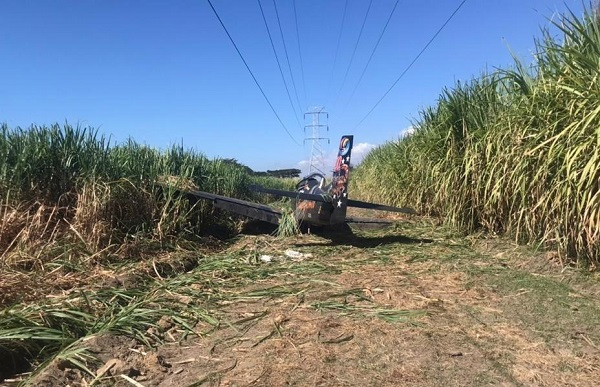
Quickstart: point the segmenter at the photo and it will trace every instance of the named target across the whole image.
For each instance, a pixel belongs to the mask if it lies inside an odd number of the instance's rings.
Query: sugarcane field
[[[143,2],[8,2],[0,5],[6,23],[0,27],[0,79],[6,90],[0,101],[0,386],[597,386],[600,382],[600,6],[596,1],[508,0],[503,2],[366,0]]]

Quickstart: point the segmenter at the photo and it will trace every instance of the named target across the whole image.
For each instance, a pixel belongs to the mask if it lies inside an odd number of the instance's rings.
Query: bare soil
[[[180,341],[175,332],[167,342],[152,348],[125,337],[107,335],[93,338],[85,344],[100,361],[90,366],[96,374],[94,378],[70,365],[55,361],[35,378],[34,384],[44,385],[247,386],[321,385],[326,386],[475,386],[484,385],[595,386],[600,378],[600,311],[598,275],[577,268],[561,267],[552,255],[516,245],[504,239],[486,237],[466,238],[427,221],[404,220],[400,225],[383,231],[360,232],[356,236],[330,239],[310,234],[282,240],[268,235],[242,236],[225,251],[240,255],[240,265],[251,265],[255,270],[276,269],[278,264],[284,269],[243,281],[225,290],[233,296],[220,299],[210,307],[220,316],[218,328],[200,323],[194,330],[200,335]],[[292,259],[284,255],[288,249],[305,255]],[[170,322],[166,319],[160,323],[169,336]],[[256,259],[263,255],[271,255],[272,263]]]

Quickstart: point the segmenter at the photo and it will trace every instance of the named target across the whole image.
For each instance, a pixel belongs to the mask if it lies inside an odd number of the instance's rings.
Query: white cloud
[[[309,174],[310,168],[310,160],[302,160],[298,162],[297,166],[301,171],[301,176],[305,176]],[[330,172],[333,166],[333,160],[330,164],[330,160],[326,157],[323,164],[324,164],[324,170],[326,177],[329,171]]]
[[[366,143],[359,143],[353,146],[352,153],[352,165],[355,166],[359,164],[369,152],[377,147],[377,145],[368,143],[364,142]]]
[[[405,137],[407,137],[415,133],[416,129],[413,125],[410,126],[404,129],[400,132],[400,138]]]

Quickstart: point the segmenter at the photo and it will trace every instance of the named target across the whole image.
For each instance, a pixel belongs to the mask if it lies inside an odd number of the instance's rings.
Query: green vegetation
[[[514,381],[509,367],[519,359],[492,357],[500,344],[511,355],[522,333],[551,343],[580,338],[581,343],[569,344],[574,352],[600,340],[594,329],[600,322],[600,311],[594,297],[583,292],[589,284],[566,270],[558,277],[552,272],[535,273],[510,245],[501,252],[478,249],[473,241],[455,234],[452,227],[438,227],[426,221],[406,222],[404,229],[354,235],[346,240],[326,240],[311,236],[294,238],[244,237],[226,243],[199,236],[209,231],[231,234],[239,224],[202,201],[194,203],[175,192],[178,188],[202,190],[252,200],[248,187],[252,183],[279,189],[293,189],[293,180],[251,175],[248,168],[232,160],[211,160],[193,151],[176,146],[160,151],[131,141],[115,146],[93,129],[53,126],[10,129],[2,124],[0,136],[0,380],[28,370],[38,374],[53,367],[80,369],[92,385],[98,380],[98,360],[88,344],[95,338],[112,335],[133,338],[138,346],[151,349],[165,342],[181,342],[191,335],[205,335],[222,326],[233,327],[241,337],[262,318],[272,333],[254,338],[251,349],[272,337],[283,337],[284,323],[296,309],[303,314],[317,312],[327,317],[409,324],[413,339],[421,329],[443,330],[448,321],[459,321],[461,329],[444,332],[443,337],[460,339],[449,344],[452,357],[464,355],[456,350],[458,344],[501,366],[502,376]],[[374,150],[356,171],[355,188],[365,199],[415,205],[420,211],[442,215],[450,224],[468,231],[481,229],[514,235],[519,241],[545,244],[591,265],[600,264],[600,106],[600,21],[588,13],[582,20],[570,15],[558,24],[565,37],[559,41],[546,32],[538,44],[537,67],[527,70],[518,61],[513,70],[502,70],[444,91],[437,106],[422,112],[414,134]],[[284,212],[278,235],[297,235],[298,225],[290,212]],[[345,344],[355,339],[351,330],[319,339],[321,344]],[[289,316],[268,316],[284,298]],[[287,247],[310,253],[294,261],[285,256]],[[520,349],[535,348],[539,343],[524,340]],[[253,300],[260,308],[242,309]],[[571,277],[573,286],[563,281]],[[504,326],[505,336],[497,335]]]
[[[358,232],[351,244],[310,235],[281,239],[266,235],[237,237],[225,244],[207,249],[200,244],[179,240],[173,245],[145,239],[130,241],[125,252],[89,257],[72,246],[67,249],[96,263],[98,271],[76,265],[68,266],[55,260],[48,265],[46,276],[56,269],[66,278],[81,273],[84,280],[68,289],[34,300],[14,303],[0,311],[0,358],[7,360],[0,364],[0,379],[28,369],[35,373],[18,376],[38,385],[45,374],[67,375],[60,370],[79,369],[81,379],[94,380],[106,359],[98,360],[98,347],[110,351],[110,357],[120,358],[134,351],[153,353],[158,348],[176,348],[179,341],[187,348],[210,348],[221,343],[224,337],[243,348],[273,350],[267,342],[307,337],[325,346],[353,343],[373,343],[380,352],[382,343],[389,342],[386,352],[402,342],[434,345],[444,354],[483,352],[481,363],[469,363],[463,367],[485,369],[484,374],[495,375],[488,362],[496,362],[506,370],[501,378],[510,378],[512,366],[520,361],[510,356],[494,357],[497,353],[513,354],[516,348],[542,354],[561,342],[564,358],[581,368],[570,354],[585,348],[587,342],[598,343],[595,327],[600,321],[592,278],[569,268],[560,273],[548,267],[542,273],[527,265],[540,260],[528,247],[516,247],[500,239],[482,241],[459,236],[449,228],[436,226],[428,219],[403,222],[402,237],[397,230]],[[449,376],[438,370],[439,358],[427,352],[418,367],[441,379]],[[288,248],[306,255],[301,259],[291,259],[284,254]],[[118,374],[102,376],[99,385],[113,384]],[[124,346],[100,345],[96,344],[111,337]],[[571,368],[544,374],[549,377],[571,373]],[[239,356],[239,362],[257,355],[253,352]],[[513,334],[529,338],[515,344]],[[268,264],[259,258],[265,254],[273,258]],[[594,360],[584,351],[580,358]],[[388,332],[383,324],[395,324]],[[374,361],[369,357],[361,357],[366,362]],[[194,355],[182,354],[186,360]],[[582,371],[576,377],[589,375]]]
[[[56,203],[70,194],[80,192],[86,183],[111,182],[121,179],[127,179],[144,189],[159,179],[175,176],[207,191],[235,196],[243,195],[246,191],[247,175],[240,166],[219,159],[210,160],[194,151],[175,146],[162,151],[138,144],[132,140],[120,145],[111,146],[108,140],[94,129],[75,127],[65,124],[62,128],[57,125],[49,127],[32,126],[28,129],[9,129],[5,124],[0,127],[0,156],[3,161],[0,171],[0,186],[3,192],[10,190],[12,199],[21,200],[32,199],[47,202]]]
[[[300,228],[298,222],[295,217],[293,212],[288,210],[289,211],[283,211],[278,227],[277,232],[277,236],[282,238],[294,236],[300,234]]]
[[[253,184],[260,185],[267,188],[283,190],[294,190],[298,179],[294,178],[276,178],[271,176],[257,175],[251,175],[250,180]]]
[[[600,21],[593,12],[587,11],[581,19],[572,14],[563,17],[556,25],[563,35],[558,39],[546,30],[536,44],[535,66],[528,69],[516,59],[514,68],[483,75],[468,83],[457,83],[454,87],[443,91],[436,106],[422,111],[414,124],[415,132],[395,142],[388,143],[369,154],[354,175],[354,189],[365,199],[382,200],[391,204],[416,206],[421,212],[443,216],[446,221],[468,232],[479,229],[512,235],[520,242],[540,244],[557,249],[563,257],[576,258],[579,262],[596,266],[600,261],[600,111],[598,104],[600,98]]]
[[[72,241],[83,242],[85,249],[92,253],[134,235],[142,235],[160,240],[198,235],[208,232],[230,235],[237,229],[238,223],[227,213],[215,211],[210,204],[200,200],[194,204],[176,192],[177,188],[201,190],[233,197],[252,199],[249,184],[259,184],[278,189],[290,189],[293,180],[251,175],[248,168],[232,160],[222,159],[211,160],[198,153],[176,145],[161,151],[129,140],[123,144],[112,145],[94,129],[69,126],[33,126],[28,129],[9,129],[5,124],[0,126],[0,215],[3,221],[0,227],[0,263],[13,262],[33,251],[37,257],[54,255],[47,248],[55,248],[53,242],[66,237]]]
[[[128,336],[147,346],[153,346],[165,340],[159,322],[167,318],[176,330],[170,333],[169,340],[182,340],[200,322],[213,326],[218,323],[217,317],[205,310],[206,300],[195,288],[182,295],[181,290],[205,281],[219,270],[232,278],[242,278],[248,273],[240,268],[239,257],[228,259],[222,256],[200,262],[200,252],[223,248],[223,243],[201,235],[232,236],[237,231],[240,221],[228,213],[220,212],[203,200],[195,202],[178,193],[178,189],[200,190],[252,200],[249,184],[261,184],[272,188],[287,189],[294,185],[292,180],[253,175],[249,169],[233,160],[223,159],[210,160],[194,151],[176,145],[161,151],[130,141],[114,145],[92,128],[53,125],[11,129],[4,124],[0,126],[0,260],[0,331],[0,379],[32,367],[39,373],[53,360],[76,367],[89,374],[95,361],[84,342],[91,338],[107,334]],[[167,278],[185,272],[195,267],[199,276],[187,283],[185,277]],[[209,296],[217,300],[211,289]]]
[[[120,145],[111,146],[108,140],[90,128],[72,127],[66,123],[62,128],[57,125],[46,127],[34,126],[28,129],[10,129],[4,124],[0,128],[0,191],[3,201],[4,222],[0,234],[0,250],[4,251],[9,245],[17,242],[14,238],[31,217],[37,217],[47,235],[34,234],[36,238],[45,238],[55,231],[58,223],[69,224],[85,239],[91,234],[99,233],[98,227],[103,227],[102,233],[106,238],[112,234],[133,234],[139,231],[147,231],[161,238],[184,231],[195,233],[202,231],[216,221],[211,208],[201,203],[192,206],[188,200],[177,196],[171,187],[193,188],[236,197],[248,196],[248,174],[240,167],[219,159],[210,160],[198,153],[175,146],[162,151],[138,144],[132,140]]]
[[[194,335],[203,335],[221,326],[242,326],[249,322],[249,318],[238,319],[226,314],[222,309],[233,302],[290,297],[318,297],[319,302],[308,302],[311,308],[324,311],[335,310],[343,314],[377,317],[390,322],[408,322],[423,316],[421,312],[408,311],[373,305],[371,300],[360,295],[361,289],[345,290],[335,283],[313,280],[314,276],[336,274],[370,263],[358,257],[342,262],[294,261],[283,255],[281,241],[264,236],[254,237],[241,236],[238,241],[250,240],[252,244],[245,244],[208,255],[198,253],[202,247],[193,243],[163,249],[171,254],[168,262],[153,263],[154,272],[144,267],[144,262],[135,262],[130,258],[114,265],[104,264],[103,271],[115,277],[129,277],[125,285],[115,286],[97,281],[76,286],[64,293],[55,294],[46,299],[17,303],[0,310],[0,357],[6,361],[0,368],[0,379],[18,370],[26,370],[29,363],[34,364],[34,378],[55,361],[60,361],[63,367],[77,368],[94,377],[92,370],[100,366],[87,344],[92,338],[110,334],[134,338],[147,349],[169,342],[178,342]],[[166,264],[176,266],[178,261],[191,263],[192,271],[185,267],[170,271],[157,269]],[[257,258],[265,253],[275,256],[274,262],[266,264]],[[276,278],[285,279],[282,283],[261,283]],[[262,319],[267,313],[251,318]]]

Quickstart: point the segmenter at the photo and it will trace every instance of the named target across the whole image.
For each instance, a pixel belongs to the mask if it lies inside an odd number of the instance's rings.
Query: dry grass
[[[402,227],[404,235],[401,239],[393,231],[363,234],[337,243],[311,235],[280,239],[270,236],[244,236],[199,258],[195,247],[153,252],[131,241],[127,253],[141,258],[136,266],[129,264],[116,271],[98,271],[90,281],[98,283],[112,273],[118,282],[105,282],[109,288],[93,290],[87,285],[52,296],[52,310],[47,310],[46,302],[24,303],[16,309],[52,314],[58,309],[72,313],[85,294],[97,309],[93,311],[96,319],[108,318],[106,311],[120,316],[113,332],[126,332],[132,319],[151,305],[159,314],[149,314],[146,323],[151,324],[135,342],[86,328],[89,339],[80,343],[94,353],[98,361],[81,360],[94,373],[104,364],[115,364],[112,371],[102,376],[102,383],[115,383],[124,374],[145,385],[149,380],[166,386],[199,383],[265,384],[392,385],[486,384],[561,384],[594,385],[600,338],[593,328],[600,322],[600,308],[595,299],[574,289],[588,280],[576,271],[566,273],[551,267],[529,274],[535,268],[522,266],[526,262],[539,262],[532,252],[497,239],[474,242],[431,224],[406,221]],[[74,364],[54,360],[36,380],[54,384],[65,380],[90,382],[92,378]],[[131,306],[133,313],[111,311],[103,296],[116,297],[121,308]],[[291,259],[283,253],[289,249],[305,254],[299,259]],[[169,271],[168,262],[181,261],[183,268]],[[269,264],[257,259],[264,253],[274,258]],[[194,258],[192,267],[186,264],[186,258]],[[77,360],[77,356],[66,354],[62,357]],[[189,318],[201,321],[193,327]],[[166,313],[172,318],[159,317]]]
[[[13,206],[5,203],[0,209],[2,222],[0,224],[0,265],[23,265],[32,266],[42,261],[43,256],[41,252],[44,247],[51,245],[65,230],[68,226],[63,220],[68,208],[58,206],[48,206],[38,202],[28,205],[23,203]]]

